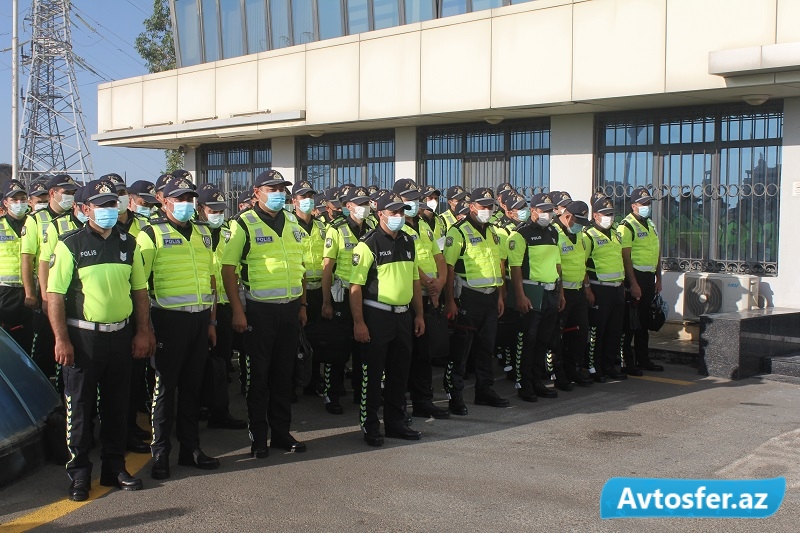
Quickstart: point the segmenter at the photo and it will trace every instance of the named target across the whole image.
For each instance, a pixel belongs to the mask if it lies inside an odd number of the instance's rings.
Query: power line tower
[[[75,64],[83,65],[83,61],[73,53],[70,22],[71,0],[33,0],[30,14],[24,19],[30,24],[32,36],[29,55],[23,54],[22,61],[29,75],[24,96],[23,116],[20,134],[21,151],[19,177],[27,184],[39,174],[52,173],[68,173],[81,182],[90,180],[93,173],[74,68]]]

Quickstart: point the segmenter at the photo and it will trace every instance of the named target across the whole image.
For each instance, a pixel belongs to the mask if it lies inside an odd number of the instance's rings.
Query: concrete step
[[[695,340],[683,338],[668,338],[663,336],[651,334],[649,346],[649,350],[651,358],[673,364],[681,364],[690,365],[697,362],[699,358],[699,340]]]
[[[789,376],[785,375],[777,374],[758,374],[751,377],[751,379],[756,379],[762,381],[771,381],[776,382],[787,383],[800,386],[800,377]]]
[[[765,358],[763,361],[763,373],[769,373],[800,378],[800,354],[795,353],[786,356]]]

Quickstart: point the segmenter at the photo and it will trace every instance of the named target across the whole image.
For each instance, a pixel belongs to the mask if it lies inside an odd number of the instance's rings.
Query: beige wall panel
[[[216,114],[221,118],[228,118],[233,114],[259,111],[257,104],[258,98],[257,92],[258,86],[258,62],[253,60],[216,69]]]
[[[417,115],[420,111],[420,34],[416,32],[363,41],[360,45],[360,119],[368,119],[412,115]]]
[[[157,124],[162,124],[168,122],[177,123],[177,76],[171,76],[145,80],[143,84],[143,102],[145,102],[143,113],[143,126]]]
[[[305,64],[305,53],[296,53],[294,54],[282,55],[259,60],[257,85],[258,89],[257,108],[261,110],[269,109],[274,113],[302,110],[306,108],[305,91],[306,83]]]
[[[112,100],[112,91],[109,83],[102,88],[98,88],[97,99],[97,115],[98,119],[96,132],[101,134],[110,129],[112,129],[112,120],[111,122],[113,105]]]
[[[492,63],[491,106],[495,108],[571,100],[572,70],[572,6],[564,6],[556,8],[537,10],[493,19],[492,36]]]
[[[551,117],[550,178],[550,190],[563,190],[569,192],[575,201],[580,200],[589,204],[593,186],[594,118],[594,114],[586,114],[564,115]]]
[[[306,122],[310,124],[358,121],[359,85],[359,42],[344,45],[310,51],[306,55],[306,74],[307,78],[306,89]]]
[[[669,0],[667,10],[666,90],[670,92],[725,87],[725,78],[708,74],[708,54],[712,51],[763,45],[775,43],[776,16],[776,0]]]
[[[423,30],[421,38],[421,110],[423,114],[475,109],[490,108],[491,44],[491,19],[484,19],[475,21]]]
[[[777,43],[783,43],[796,42],[800,41],[800,1],[796,0],[778,0],[777,13]]]
[[[112,90],[112,96],[113,108],[111,129],[123,128],[127,127],[140,128],[142,124],[142,84],[138,82],[124,85],[115,85]]]
[[[178,77],[178,125],[186,120],[190,121],[203,118],[209,118],[216,115],[215,102],[215,68],[202,70],[186,73],[181,72]]]
[[[573,82],[573,99],[578,100],[616,96],[659,93],[664,90],[664,60],[666,0],[595,0],[574,5],[573,41],[574,45]]]

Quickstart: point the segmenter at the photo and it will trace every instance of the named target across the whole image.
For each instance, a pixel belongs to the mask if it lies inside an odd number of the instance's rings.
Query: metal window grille
[[[272,167],[271,141],[267,140],[253,143],[237,143],[204,145],[201,150],[201,169],[200,173],[202,182],[216,185],[224,193],[231,214],[238,212],[238,198],[241,193],[247,190],[253,190],[253,178]]]
[[[444,191],[450,186],[460,185],[469,190],[479,187],[489,187],[493,189],[502,182],[509,182],[529,199],[534,194],[549,190],[550,119],[533,121],[511,121],[495,126],[482,123],[441,127],[419,128],[418,133],[418,157],[420,182]]]
[[[782,100],[760,106],[732,105],[655,110],[644,112],[598,115],[597,120],[597,153],[595,173],[596,190],[604,192],[614,200],[618,221],[630,211],[629,193],[637,186],[646,186],[657,200],[653,204],[653,219],[657,226],[661,240],[662,268],[666,270],[744,273],[766,276],[777,276],[778,229],[783,108]]]
[[[363,134],[342,134],[326,135],[320,138],[302,137],[296,139],[296,160],[301,172],[302,179],[309,181],[317,191],[347,183],[353,183],[357,185],[376,185],[381,188],[390,188],[394,182],[395,144],[393,131],[377,131]]]

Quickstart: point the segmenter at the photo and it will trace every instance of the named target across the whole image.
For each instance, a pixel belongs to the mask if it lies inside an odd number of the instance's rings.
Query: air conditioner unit
[[[687,273],[684,277],[684,299],[683,314],[684,320],[699,320],[700,315],[712,313],[720,313],[733,312],[752,309],[758,306],[759,277],[748,275],[720,274],[712,273]]]

